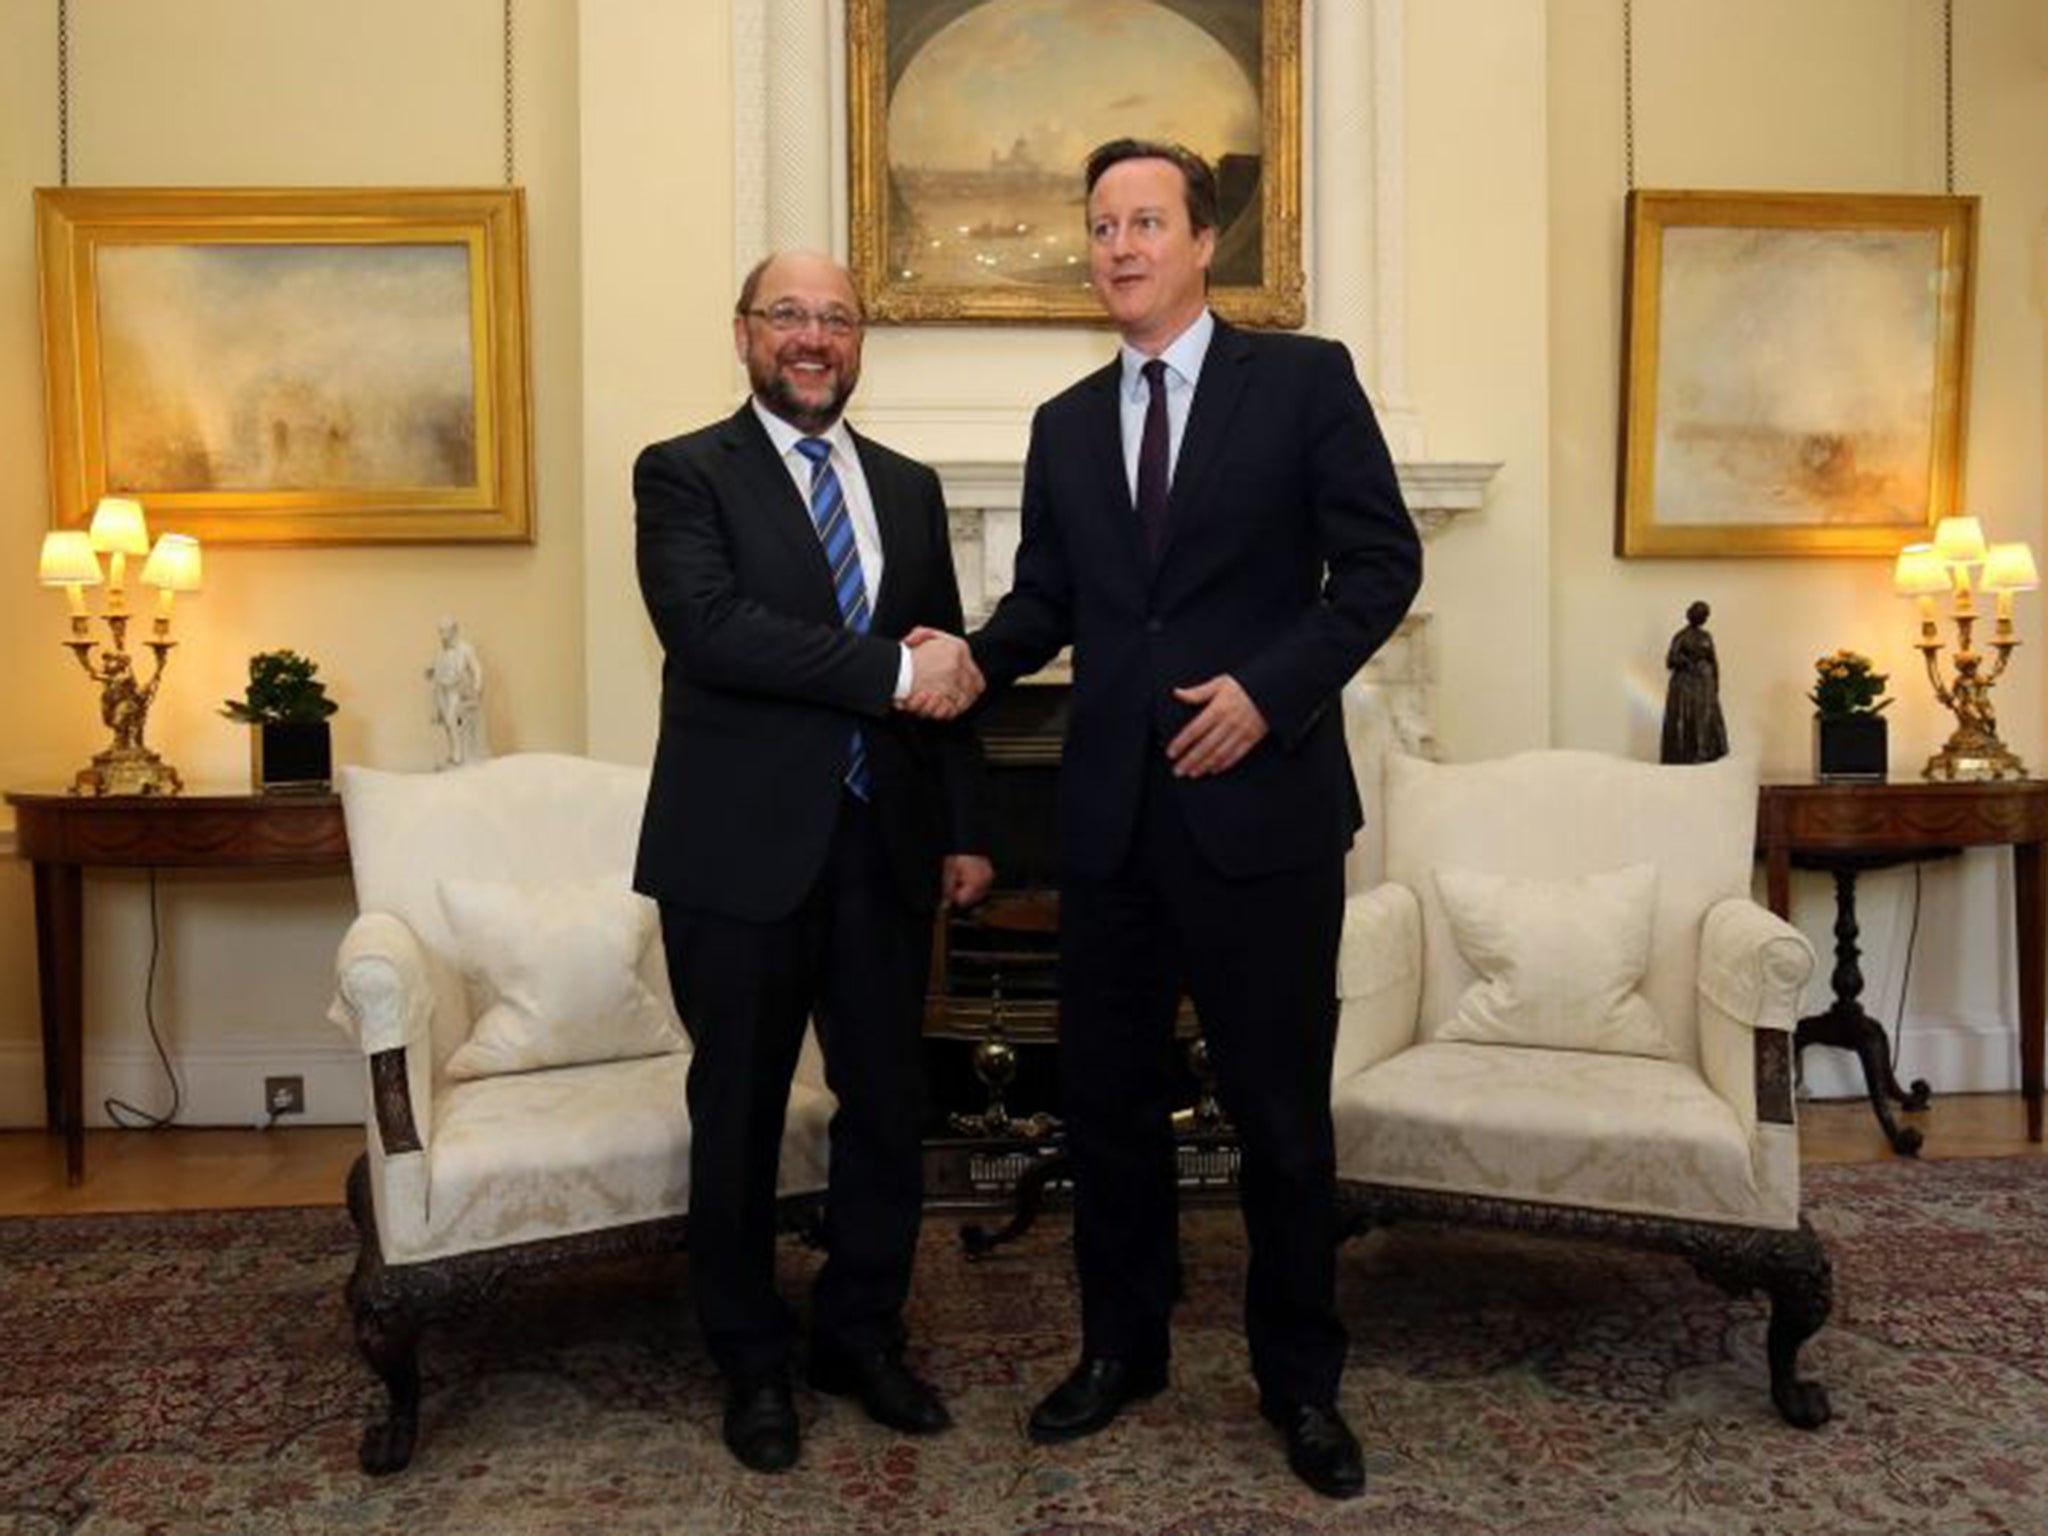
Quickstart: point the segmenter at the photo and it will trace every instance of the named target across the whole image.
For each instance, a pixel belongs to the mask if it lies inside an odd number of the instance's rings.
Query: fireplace
[[[995,889],[977,908],[940,915],[925,1016],[926,1054],[934,1108],[927,1126],[927,1194],[936,1203],[972,1203],[1005,1196],[1035,1169],[1041,1182],[1056,1152],[1059,906],[1057,828],[1058,775],[1070,688],[1061,677],[1022,683],[995,698],[978,719],[988,765]],[[1199,1029],[1191,1007],[1183,1002],[1172,1059],[1183,1130],[1182,1184],[1192,1190],[1228,1188],[1235,1178],[1236,1159],[1203,1076]]]

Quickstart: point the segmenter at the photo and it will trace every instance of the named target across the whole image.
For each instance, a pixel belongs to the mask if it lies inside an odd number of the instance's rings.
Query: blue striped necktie
[[[794,446],[812,465],[809,505],[810,515],[828,561],[837,602],[844,626],[864,635],[869,629],[871,616],[865,579],[841,482],[830,462],[831,443],[819,438],[802,438]],[[856,797],[866,802],[871,796],[872,782],[863,735],[857,726],[853,731],[845,783]]]

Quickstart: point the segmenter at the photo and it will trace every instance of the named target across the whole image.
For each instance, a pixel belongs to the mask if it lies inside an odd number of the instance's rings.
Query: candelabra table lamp
[[[1918,599],[1921,632],[1915,647],[1922,653],[1930,683],[1939,702],[1953,713],[1957,723],[1945,746],[1929,759],[1922,776],[1928,780],[1970,781],[2026,778],[2024,763],[1999,740],[1991,693],[2019,642],[2011,619],[2014,593],[2036,589],[2038,580],[2031,548],[2023,542],[1988,544],[1978,518],[1956,517],[1941,520],[1934,543],[1909,545],[1896,557],[1894,591]],[[1977,613],[1971,572],[1981,567],[1974,589],[1995,594],[1996,618],[1990,645],[1995,657],[1987,669],[1985,656],[1972,647]],[[1937,627],[1935,595],[1947,591],[1958,639],[1945,683],[1938,658],[1943,646]]]
[[[170,633],[175,593],[200,589],[201,562],[198,541],[182,534],[164,534],[151,548],[141,506],[132,500],[105,498],[98,504],[89,529],[46,532],[38,565],[41,584],[66,590],[70,613],[70,633],[64,643],[100,690],[100,713],[113,738],[73,780],[73,795],[170,795],[183,789],[178,772],[144,744],[144,729],[170,652],[176,647]],[[147,555],[140,580],[159,592],[147,645],[155,660],[146,684],[139,678],[127,641],[126,561],[129,555]],[[93,639],[84,588],[104,588],[99,618],[108,631],[105,641]],[[110,557],[103,572],[100,554]]]

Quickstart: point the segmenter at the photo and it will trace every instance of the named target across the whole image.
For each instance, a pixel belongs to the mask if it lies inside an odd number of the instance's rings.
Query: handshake
[[[963,638],[921,625],[905,635],[903,642],[910,649],[912,676],[910,691],[895,707],[925,719],[942,721],[953,720],[976,702],[987,685]]]

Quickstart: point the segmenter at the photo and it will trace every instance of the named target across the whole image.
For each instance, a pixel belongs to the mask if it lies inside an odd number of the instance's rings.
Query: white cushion
[[[690,1056],[677,1055],[470,1081],[447,1086],[428,1153],[425,1207],[378,1213],[385,1258],[402,1263],[683,1214],[689,1209],[690,1122],[684,1098]],[[827,1094],[800,1083],[793,1086],[786,1115],[777,1188],[784,1195],[821,1190],[827,1177],[827,1134],[834,1103]]]
[[[1778,1227],[1795,1226],[1798,1212],[1758,1187],[1750,1142],[1735,1112],[1688,1065],[1642,1057],[1440,1041],[1410,1048],[1337,1085],[1333,1101],[1338,1171],[1341,1179],[1566,1206]]]
[[[594,879],[528,884],[451,877],[440,881],[440,895],[465,973],[487,998],[468,1039],[447,1061],[448,1077],[462,1079],[671,1053],[687,1043],[669,1008],[643,981],[638,969],[656,928],[654,905],[631,890],[622,874]]]
[[[1448,867],[1435,869],[1434,879],[1460,953],[1482,978],[1467,988],[1438,1039],[1668,1057],[1672,1053],[1654,1013],[1638,989],[1649,956],[1656,871],[1646,863],[1616,870],[1555,880],[1510,877]]]
[[[521,753],[439,773],[402,773],[345,764],[336,775],[345,815],[358,910],[389,913],[409,926],[425,952],[435,999],[431,1024],[436,1072],[469,1036],[472,1017],[437,880],[444,875],[538,884],[619,875],[633,866],[649,770],[557,754]],[[669,995],[662,945],[648,945],[642,976],[659,996]]]
[[[1750,894],[1756,811],[1756,766],[1735,757],[1704,765],[1664,766],[1580,751],[1536,751],[1485,762],[1449,765],[1390,754],[1385,763],[1387,877],[1414,890],[1421,905],[1424,960],[1418,1034],[1433,1039],[1478,975],[1459,952],[1430,871],[1447,866],[1550,881],[1648,862],[1657,870],[1651,950],[1641,987],[1680,1061],[1696,1062],[1698,950],[1705,912],[1720,899]]]

